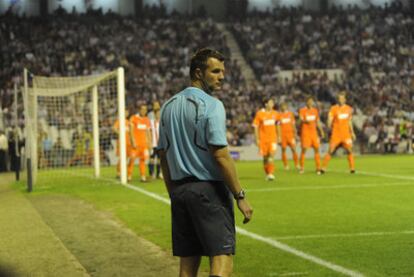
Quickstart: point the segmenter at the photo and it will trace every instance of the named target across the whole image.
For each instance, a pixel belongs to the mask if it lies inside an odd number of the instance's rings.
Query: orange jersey
[[[329,111],[329,115],[332,119],[332,137],[351,137],[351,132],[349,124],[352,119],[352,107],[351,107],[347,105],[339,106],[341,105],[333,105]]]
[[[135,141],[137,147],[148,147],[148,143],[149,143],[147,136],[147,132],[150,130],[151,126],[150,121],[148,117],[142,117],[137,114],[130,117],[130,123],[132,126],[133,133]]]
[[[293,113],[289,111],[285,111],[287,112],[279,113],[279,118],[278,118],[281,130],[281,135],[284,137],[295,137],[294,130],[295,122],[295,118]]]
[[[126,146],[129,147],[131,143],[130,138],[130,133],[129,120],[127,119],[125,119],[125,134],[126,142]],[[119,124],[119,120],[116,120],[113,127],[119,132],[120,128]],[[118,139],[119,141],[119,138]]]
[[[302,107],[299,112],[299,116],[301,120],[301,136],[317,136],[317,123],[319,120],[319,114],[317,109],[316,108],[312,108]]]
[[[264,110],[266,109],[262,109],[257,112],[255,117],[253,121],[253,126],[259,129],[259,135],[260,141],[261,143],[268,142],[276,142],[277,136],[276,125],[278,118],[278,114],[275,110],[269,111]]]

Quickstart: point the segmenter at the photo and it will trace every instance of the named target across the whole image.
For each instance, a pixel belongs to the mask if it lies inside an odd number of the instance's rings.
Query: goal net
[[[119,163],[118,173],[122,183],[126,183],[126,147],[125,136],[119,136],[119,158],[115,155],[117,144],[118,136],[113,127],[116,121],[119,120],[118,134],[124,134],[126,130],[125,123],[125,96],[124,73],[123,67],[114,71],[96,75],[76,77],[52,77],[32,76],[28,77],[27,70],[25,70],[24,102],[25,106],[26,140],[26,151],[29,192],[32,185],[40,181],[43,176],[47,177],[52,172],[63,178],[70,177],[64,173],[101,177],[103,167]],[[115,170],[112,168],[111,174],[115,177]]]

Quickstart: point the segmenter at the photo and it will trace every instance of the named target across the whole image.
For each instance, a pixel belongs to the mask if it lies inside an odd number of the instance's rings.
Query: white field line
[[[386,174],[374,172],[361,171],[357,170],[356,173],[356,174],[378,177],[390,178],[392,179],[407,180],[414,181],[414,176],[403,176],[390,174]],[[342,171],[334,170],[330,170],[330,172],[342,173],[349,172],[347,171]]]
[[[352,270],[322,259],[294,248],[288,245],[271,238],[265,237],[236,226],[236,230],[238,234],[243,235],[255,240],[263,242],[273,247],[286,252],[294,255],[306,260],[347,276],[356,277],[363,277],[364,275],[356,271]],[[170,205],[170,200],[155,193],[150,192],[142,188],[141,188],[127,184],[123,184],[118,180],[107,178],[102,177],[98,178],[106,181],[122,185],[129,189],[131,189],[141,193],[166,204]],[[96,178],[86,174],[77,174],[71,173],[74,175],[81,175],[94,179]]]
[[[364,276],[363,274],[353,270],[345,268],[339,265],[330,262],[296,249],[286,244],[280,242],[274,239],[262,236],[246,230],[242,228],[236,226],[236,230],[239,234],[244,235],[255,240],[263,242],[278,249],[289,253],[319,265],[345,275],[350,276],[356,277],[360,277]]]
[[[301,276],[308,275],[308,272],[287,272],[285,273],[271,273],[266,276]]]
[[[395,183],[389,183],[377,184],[379,183],[374,184],[370,184],[340,185],[328,186],[330,185],[322,186],[301,186],[293,187],[295,186],[289,187],[274,187],[258,189],[246,189],[247,192],[261,192],[282,191],[305,190],[319,190],[342,189],[347,189],[370,188],[378,187],[399,186],[414,186],[414,182],[397,182]]]
[[[385,232],[371,232],[353,233],[331,234],[322,234],[308,235],[286,236],[277,237],[274,239],[281,240],[293,240],[314,239],[339,238],[344,237],[363,237],[382,236],[403,235],[410,235],[414,234],[414,230],[407,230],[407,231]]]

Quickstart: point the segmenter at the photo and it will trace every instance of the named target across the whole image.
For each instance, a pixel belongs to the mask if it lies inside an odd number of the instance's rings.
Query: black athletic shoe
[[[322,175],[325,174],[325,170],[321,169],[320,172]]]
[[[355,174],[356,173],[355,170],[350,170],[351,175],[352,174]]]

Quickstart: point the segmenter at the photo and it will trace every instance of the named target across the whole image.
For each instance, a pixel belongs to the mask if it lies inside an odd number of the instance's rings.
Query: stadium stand
[[[272,12],[253,12],[244,22],[228,24],[238,41],[246,57],[267,94],[273,93],[293,104],[294,109],[303,104],[303,98],[306,94],[315,95],[320,102],[320,106],[325,116],[328,105],[334,101],[336,93],[343,89],[349,92],[348,98],[356,110],[355,123],[362,142],[376,143],[378,150],[391,151],[387,144],[397,144],[401,137],[400,128],[405,134],[408,121],[414,121],[413,105],[414,93],[413,46],[414,38],[411,31],[414,26],[414,22],[411,14],[402,10],[400,6],[392,5],[384,8],[375,7],[365,10],[350,7],[346,10],[334,8],[328,13],[312,13],[299,9],[279,9]],[[327,72],[333,69],[344,70],[345,75],[329,79]],[[278,77],[285,70],[294,70],[295,74],[289,80]],[[318,73],[307,73],[303,70],[318,71]]]
[[[279,9],[269,13],[251,12],[244,22],[232,22],[227,24],[227,28],[232,31],[259,81],[248,86],[236,61],[227,61],[227,81],[220,95],[228,110],[228,140],[233,145],[248,145],[254,142],[250,121],[265,97],[275,96],[279,102],[287,101],[295,111],[302,105],[306,94],[314,94],[324,115],[337,92],[344,89],[350,92],[349,97],[350,103],[356,108],[355,123],[363,151],[393,151],[401,138],[409,138],[414,117],[414,77],[413,18],[396,7],[385,8],[372,8],[364,11],[354,8],[346,10],[334,9],[328,14],[309,13],[299,9]],[[13,83],[22,84],[22,68],[27,66],[35,75],[58,76],[89,75],[122,66],[126,67],[127,104],[133,113],[140,103],[165,100],[188,83],[187,76],[188,68],[183,61],[188,61],[192,52],[201,46],[210,46],[218,49],[229,57],[229,49],[225,38],[211,19],[199,18],[188,18],[175,14],[168,15],[161,9],[152,8],[146,17],[132,18],[92,11],[82,15],[70,14],[60,10],[46,18],[23,18],[10,14],[2,15],[0,27],[1,52],[0,69],[0,128],[12,125]],[[53,111],[44,110],[41,114],[48,125],[53,125]],[[345,74],[331,78],[328,74],[330,69],[341,69]],[[280,79],[278,74],[285,70],[294,70],[290,78]],[[67,148],[74,142],[69,135],[60,142]],[[19,102],[19,112],[24,109]],[[23,127],[23,119],[18,122]]]

